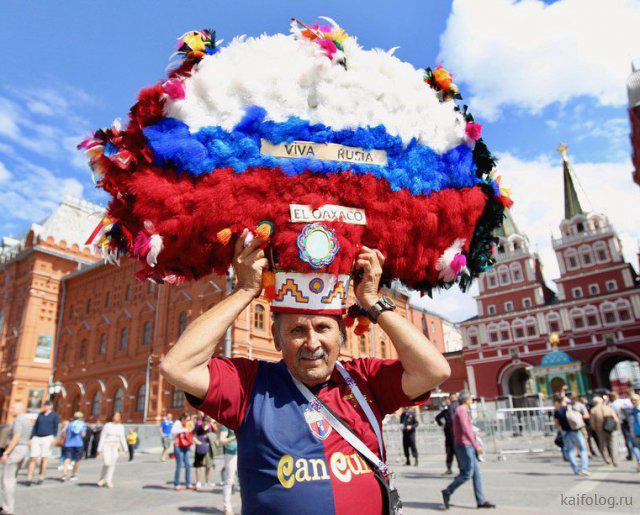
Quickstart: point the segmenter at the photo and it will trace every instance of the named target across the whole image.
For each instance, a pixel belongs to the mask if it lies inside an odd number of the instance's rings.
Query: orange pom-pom
[[[232,234],[231,230],[232,229],[226,228],[217,233],[217,237],[218,241],[222,243],[223,245],[227,245],[229,242]]]
[[[358,323],[354,330],[354,333],[356,336],[360,336],[367,332],[368,328],[368,327],[362,324]]]
[[[264,290],[265,297],[270,301],[274,300],[276,295],[275,284],[275,274],[270,271],[265,271],[262,275],[262,286]]]
[[[273,231],[273,223],[267,221],[263,221],[258,224],[256,231],[256,235],[261,239],[266,240],[272,235]]]

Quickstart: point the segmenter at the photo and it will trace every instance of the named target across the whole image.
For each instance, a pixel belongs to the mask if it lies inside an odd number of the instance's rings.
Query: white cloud
[[[638,35],[640,24],[640,2],[636,0],[559,0],[549,5],[539,0],[454,0],[447,27],[441,38],[440,59],[458,80],[464,81],[468,99],[473,111],[488,118],[496,118],[504,105],[511,105],[535,112],[555,102],[563,103],[574,97],[583,96],[593,97],[601,105],[623,105],[626,101],[625,83],[630,71],[631,60],[640,56],[640,39]]]
[[[552,280],[559,277],[559,270],[551,242],[551,235],[559,236],[558,227],[564,216],[564,206],[562,165],[557,157],[541,156],[534,160],[526,161],[508,153],[499,155],[498,172],[502,175],[504,184],[512,189],[512,196],[515,202],[512,213],[516,223],[521,231],[528,235],[533,250],[537,250],[543,264],[545,277],[550,286],[554,287]],[[626,259],[637,268],[637,254],[640,229],[637,222],[640,218],[639,190],[631,180],[631,163],[627,160],[618,162],[584,163],[572,163],[573,170],[589,199],[585,208],[606,214],[620,237]],[[474,292],[463,294],[455,287],[445,292],[434,293],[435,300],[424,298],[420,300],[420,304],[455,321],[459,321],[477,314],[473,296]]]
[[[3,162],[0,161],[0,183],[2,183],[6,181],[11,178],[11,174],[6,167]]]

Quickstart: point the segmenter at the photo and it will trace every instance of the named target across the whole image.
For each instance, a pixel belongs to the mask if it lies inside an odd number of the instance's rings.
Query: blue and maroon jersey
[[[210,384],[204,401],[188,398],[194,406],[236,431],[238,442],[238,461],[243,513],[355,514],[374,514],[383,512],[382,492],[372,470],[355,449],[338,434],[319,413],[311,409],[308,402],[295,386],[283,361],[275,363],[238,358],[212,358],[209,364]],[[426,403],[428,393],[412,401],[403,393],[401,382],[403,369],[400,361],[366,358],[342,363],[369,402],[378,421],[403,406]],[[380,452],[374,431],[339,371],[335,369],[328,381],[311,390],[348,425],[361,440],[378,456]]]

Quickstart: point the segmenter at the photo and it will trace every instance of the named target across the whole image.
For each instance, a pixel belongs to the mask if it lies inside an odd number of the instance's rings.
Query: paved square
[[[606,466],[597,459],[592,463],[592,475],[588,478],[575,478],[567,465],[561,459],[558,452],[546,452],[541,454],[519,455],[509,456],[506,461],[498,461],[496,455],[489,455],[482,467],[485,496],[499,507],[489,513],[578,513],[586,511],[593,513],[637,513],[640,508],[640,473],[636,472],[635,463],[622,461],[618,469]],[[49,471],[49,478],[41,486],[26,486],[24,469],[20,472],[16,501],[16,514],[54,513],[58,515],[73,514],[119,514],[152,513],[156,514],[221,513],[222,499],[221,488],[216,486],[213,490],[174,492],[172,483],[174,462],[160,463],[156,455],[138,454],[134,462],[120,461],[116,470],[113,490],[95,487],[102,460],[87,460],[81,464],[78,483],[61,483],[59,472],[52,466]],[[404,514],[413,514],[442,511],[440,492],[453,477],[443,475],[444,457],[429,455],[416,467],[394,466],[398,477],[398,485],[405,507]],[[462,486],[452,497],[451,514],[469,514],[475,507],[471,483]],[[615,497],[615,501],[622,501],[623,505],[610,508],[605,505],[589,507],[588,502],[606,502]],[[219,483],[221,461],[217,461],[214,476]],[[234,506],[239,514],[240,500],[237,492],[234,496]],[[582,502],[583,506],[570,506],[573,498],[574,502]]]

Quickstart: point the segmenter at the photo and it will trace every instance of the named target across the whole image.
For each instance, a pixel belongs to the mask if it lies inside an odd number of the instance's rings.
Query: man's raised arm
[[[390,311],[385,311],[380,314],[377,321],[381,329],[388,335],[396,350],[404,370],[402,377],[402,390],[408,398],[414,399],[436,387],[448,378],[451,373],[450,366],[445,358],[417,327],[396,312]],[[355,287],[355,294],[364,310],[369,310],[378,300],[378,287],[384,262],[384,257],[380,251],[363,247],[356,263],[356,268],[360,268],[364,271],[362,281]]]
[[[209,377],[208,364],[217,344],[224,335],[227,329],[241,313],[260,292],[262,271],[268,264],[261,247],[265,242],[259,238],[255,238],[243,249],[242,244],[247,234],[246,228],[236,243],[233,265],[238,280],[233,293],[189,324],[176,343],[169,351],[160,363],[160,372],[169,382],[199,399],[205,398],[209,385]]]

